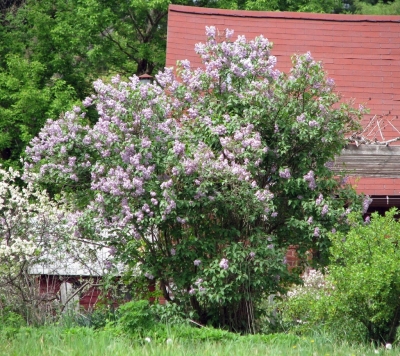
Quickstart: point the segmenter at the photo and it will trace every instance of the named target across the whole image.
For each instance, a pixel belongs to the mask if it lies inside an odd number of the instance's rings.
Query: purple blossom
[[[206,34],[208,37],[215,38],[216,34],[216,27],[214,26],[206,26]]]
[[[271,218],[272,217],[274,218],[278,216],[278,212],[274,212],[271,214]]]
[[[366,216],[365,219],[365,224],[369,224],[370,222],[370,216]]]
[[[349,176],[345,176],[341,179],[340,184],[341,185],[345,185],[347,184],[349,180]]]
[[[274,133],[278,133],[279,131],[279,126],[276,124],[275,123],[274,129]]]
[[[109,248],[109,254],[110,256],[114,256],[115,255],[117,251],[116,247],[112,246]]]
[[[327,204],[325,204],[322,209],[321,214],[323,216],[327,214],[329,209]]]
[[[226,132],[226,127],[223,125],[219,125],[213,128],[212,129],[213,133],[217,134],[218,135],[224,135]]]
[[[233,36],[234,32],[234,30],[226,29],[225,31],[225,35],[227,39],[229,39]]]
[[[298,123],[302,123],[305,122],[305,115],[304,113],[299,116],[298,115],[296,119]]]
[[[151,198],[151,200],[152,204],[156,206],[157,204],[158,206],[158,200],[154,198]]]
[[[188,293],[191,295],[194,295],[196,293],[195,289],[191,288]]]
[[[220,261],[219,266],[220,268],[226,270],[229,268],[229,261],[226,259],[224,258]]]
[[[319,237],[320,235],[320,231],[319,227],[315,227],[313,235],[315,237]]]
[[[320,205],[322,203],[323,199],[323,195],[321,194],[319,194],[319,195],[315,202],[316,205]]]
[[[143,148],[149,148],[151,146],[151,142],[148,137],[145,137],[142,139],[142,143],[141,144]]]
[[[309,182],[308,187],[312,190],[314,190],[316,188],[316,184],[315,180],[314,173],[311,169],[307,174],[303,176],[303,177],[305,181]]]
[[[185,224],[186,222],[186,220],[178,216],[176,219],[177,221],[178,222],[182,224]]]
[[[309,121],[308,125],[311,127],[318,127],[319,125],[320,124],[316,121],[314,120],[310,120],[312,121]]]
[[[313,222],[313,218],[314,217],[310,216],[307,221],[308,224],[312,224]]]
[[[83,100],[82,104],[86,107],[90,107],[88,106],[92,105],[93,99],[91,97],[87,97]]]
[[[171,248],[170,251],[171,255],[174,256],[176,255],[176,250],[173,248]]]
[[[371,196],[366,195],[364,198],[363,203],[363,214],[367,213],[369,207],[373,200],[373,199],[369,197]]]
[[[287,168],[283,169],[285,170],[279,172],[279,176],[282,178],[289,179],[291,176],[290,170]]]
[[[336,229],[334,228],[333,227],[331,231],[334,235],[336,233]]]
[[[259,201],[262,202],[268,200],[272,198],[272,196],[269,190],[265,189],[266,190],[259,190],[254,194]]]
[[[330,78],[328,78],[326,82],[327,85],[331,87],[335,85],[335,83],[334,79]]]
[[[112,262],[108,260],[106,260],[104,264],[104,265],[107,270],[111,270],[113,266]]]
[[[250,251],[249,256],[251,259],[254,258],[255,254],[255,252],[251,252]]]
[[[195,266],[199,266],[201,264],[201,260],[197,259],[195,260],[193,261],[195,262],[193,262]]]
[[[274,248],[274,244],[270,244],[266,246],[268,247],[266,248],[270,249],[273,249]]]
[[[152,280],[154,279],[154,276],[148,272],[144,273],[144,276],[149,279]]]

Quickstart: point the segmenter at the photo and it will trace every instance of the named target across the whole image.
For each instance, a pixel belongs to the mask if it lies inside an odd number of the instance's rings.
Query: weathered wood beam
[[[396,178],[400,178],[400,146],[385,146],[363,145],[358,146],[354,145],[348,145],[344,150],[343,148],[341,155],[335,158],[335,165],[333,169],[337,171],[345,170],[349,176],[368,177]]]

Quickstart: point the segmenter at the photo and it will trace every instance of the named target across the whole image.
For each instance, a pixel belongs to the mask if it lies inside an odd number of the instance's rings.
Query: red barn
[[[205,42],[205,26],[214,26],[221,32],[228,28],[235,30],[235,35],[244,35],[250,39],[261,34],[274,43],[272,52],[278,59],[277,69],[286,72],[290,69],[292,54],[311,52],[315,60],[322,61],[325,69],[335,81],[337,90],[342,94],[343,100],[354,100],[356,106],[360,104],[370,108],[370,114],[366,115],[362,123],[365,130],[349,140],[349,145],[337,159],[338,164],[345,163],[352,181],[358,191],[371,195],[373,199],[370,210],[385,210],[392,206],[400,207],[400,141],[396,141],[400,136],[400,16],[378,16],[272,12],[239,11],[190,7],[169,5],[167,48],[167,67],[176,66],[176,60],[189,59],[194,67],[203,65],[194,51],[194,45],[199,42]]]

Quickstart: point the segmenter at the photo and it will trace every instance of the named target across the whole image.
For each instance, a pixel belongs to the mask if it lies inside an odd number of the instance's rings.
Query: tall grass
[[[144,338],[129,338],[125,336],[119,336],[109,330],[96,331],[92,329],[83,327],[69,328],[63,328],[55,327],[31,328],[22,328],[13,335],[0,334],[0,355],[31,356],[52,356],[65,355],[88,356],[100,356],[160,355],[200,355],[204,356],[213,355],[245,356],[256,355],[297,355],[333,355],[356,355],[376,355],[374,348],[366,345],[351,345],[345,342],[341,343],[334,342],[327,336],[319,336],[315,338],[298,337],[293,335],[283,334],[239,336],[233,339],[216,341],[206,340],[202,341],[189,336],[169,331],[167,340],[156,340],[150,335],[151,341],[147,342]],[[378,353],[387,354],[382,347]],[[397,350],[390,350],[393,355],[397,354]]]

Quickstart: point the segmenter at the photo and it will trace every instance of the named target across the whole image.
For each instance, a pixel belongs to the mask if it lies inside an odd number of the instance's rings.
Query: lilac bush
[[[188,59],[178,63],[177,76],[171,67],[156,75],[155,84],[142,84],[135,76],[124,82],[118,75],[109,84],[98,79],[94,84],[95,94],[85,100],[83,106],[96,108],[99,121],[89,126],[84,108],[76,108],[59,119],[49,121],[27,150],[26,172],[37,171],[39,181],[56,189],[63,189],[82,211],[82,222],[87,234],[107,236],[119,259],[134,268],[138,265],[145,276],[150,276],[159,281],[166,300],[189,303],[203,323],[211,322],[238,330],[253,330],[259,303],[266,295],[280,290],[296,276],[288,274],[284,259],[285,249],[291,244],[299,245],[299,254],[307,260],[305,252],[311,248],[320,252],[316,263],[322,262],[329,245],[327,234],[332,228],[347,229],[344,207],[351,205],[354,210],[361,210],[356,194],[341,182],[325,164],[331,161],[344,145],[343,132],[354,129],[361,113],[345,104],[338,104],[339,98],[334,91],[334,82],[326,77],[321,64],[313,60],[310,54],[293,56],[293,67],[288,75],[276,70],[276,58],[272,55],[270,42],[261,36],[249,41],[243,35],[231,41],[233,31],[227,30],[225,39],[218,37],[216,27],[207,27],[207,43],[196,44],[195,50],[202,58],[203,68],[192,68]],[[196,282],[200,277],[203,281],[200,288]]]

